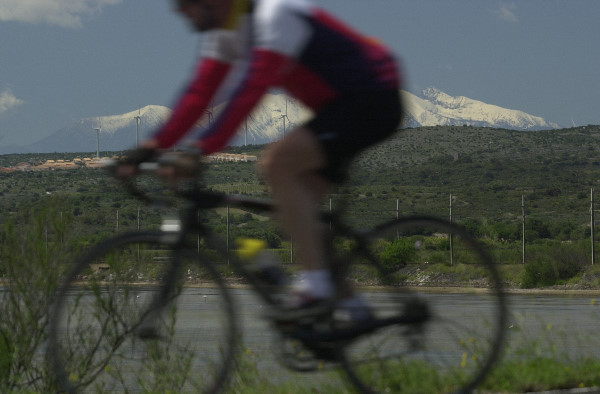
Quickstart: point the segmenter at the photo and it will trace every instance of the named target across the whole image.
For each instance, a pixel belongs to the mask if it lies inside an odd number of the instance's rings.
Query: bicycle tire
[[[59,389],[70,393],[81,392],[191,392],[217,393],[223,389],[235,362],[238,340],[237,326],[232,298],[213,265],[204,260],[200,265],[196,253],[172,249],[165,241],[165,234],[158,232],[135,232],[121,235],[101,242],[77,260],[60,288],[56,292],[49,329],[48,361],[58,380]],[[181,274],[203,280],[203,287],[181,286]]]
[[[383,291],[369,293],[364,296],[369,303],[375,318],[410,318],[415,321],[428,319],[423,323],[389,325],[361,336],[345,345],[341,357],[342,368],[358,390],[364,393],[387,392],[471,392],[481,383],[499,357],[504,340],[507,317],[506,299],[497,267],[488,252],[462,228],[447,221],[431,217],[409,217],[384,224],[364,235],[368,244],[357,246],[348,257],[353,260],[350,268],[359,263],[374,265],[386,286]],[[453,244],[453,264],[467,270],[476,268],[485,279],[485,283],[477,283],[466,289],[443,290],[429,287],[443,285],[425,277],[436,270],[429,270],[434,264],[441,270],[450,263],[449,244]],[[466,298],[472,303],[465,308],[457,308],[455,303]],[[431,385],[424,389],[414,375],[419,375]]]

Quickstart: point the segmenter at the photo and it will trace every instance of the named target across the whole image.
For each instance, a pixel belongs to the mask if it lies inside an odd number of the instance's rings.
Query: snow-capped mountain
[[[140,116],[140,122],[138,130],[140,142],[147,138],[167,120],[172,111],[168,107],[151,105],[120,115],[93,117],[81,119],[43,139],[24,148],[22,152],[95,152],[98,146],[97,133],[96,129],[100,128],[99,143],[99,151],[115,151],[129,149],[135,147],[136,141],[136,117]],[[296,101],[282,94],[277,95],[267,94],[251,115],[246,123],[242,125],[232,143],[236,145],[253,144],[262,144],[274,141],[283,135],[284,122],[287,131],[299,124],[310,116],[310,111]],[[207,126],[209,122],[216,118],[225,105],[221,104],[209,110],[206,115],[189,134],[191,138]],[[15,153],[13,146],[10,152],[0,149],[0,153]]]
[[[246,122],[241,126],[232,142],[232,145],[259,144],[265,144],[276,140],[284,136],[284,134],[290,131],[295,127],[300,125],[311,117],[312,111],[308,108],[298,101],[283,94],[267,94],[253,112]],[[216,107],[215,112],[218,113],[223,106]]]
[[[407,127],[414,127],[444,125],[465,125],[511,129],[529,131],[559,128],[560,126],[542,118],[519,111],[488,104],[462,96],[454,97],[433,88],[427,88],[419,96],[402,90],[407,112]],[[153,105],[148,106],[121,115],[94,117],[82,119],[33,144],[22,148],[20,152],[95,152],[97,147],[97,138],[96,129],[101,128],[99,145],[101,151],[113,151],[129,149],[135,146],[136,136],[136,117],[140,116],[139,133],[140,140],[145,139],[166,121],[171,112],[169,108]],[[282,94],[267,94],[259,104],[246,122],[242,124],[231,144],[236,145],[268,143],[282,137],[284,133],[301,124],[311,116],[311,111],[296,100]],[[190,135],[192,136],[203,129],[223,110],[224,104],[211,108]],[[19,152],[14,147],[0,147],[0,154]]]
[[[136,145],[136,131],[139,132],[140,142],[144,139],[170,115],[171,109],[160,106],[150,105],[121,115],[93,117],[81,119],[43,139],[26,147],[29,152],[95,152],[97,148],[97,133],[96,129],[100,129],[99,141],[100,151],[111,151],[128,149]],[[139,129],[136,124],[138,115],[140,119]]]
[[[542,118],[517,110],[508,109],[475,100],[462,96],[454,97],[440,91],[433,87],[422,90],[420,97],[408,92],[403,92],[407,110],[407,126],[412,127],[444,125],[463,125],[511,129],[529,131],[560,128],[558,124],[549,122]]]

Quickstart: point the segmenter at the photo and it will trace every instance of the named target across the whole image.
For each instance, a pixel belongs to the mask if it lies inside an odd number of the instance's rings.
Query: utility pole
[[[526,213],[525,208],[524,197],[522,194],[522,264],[525,264],[526,243],[525,233],[526,223]]]
[[[140,208],[138,205],[137,210],[137,230],[139,233],[140,229],[140,222],[141,224],[140,217]],[[139,260],[141,254],[140,249],[140,245],[138,242],[137,247],[137,256]]]
[[[396,221],[398,221],[400,216],[399,211],[399,199],[397,199],[396,202]],[[396,233],[396,240],[399,240],[400,238],[399,234],[399,230],[397,228]]]
[[[591,225],[591,260],[593,266],[595,263],[595,226],[594,205],[594,190],[592,187],[591,192],[591,203],[590,207]]]
[[[197,254],[200,255],[200,247],[201,245],[200,232],[198,232],[197,239]],[[200,216],[200,210],[198,210],[197,213],[197,220],[199,224]]]
[[[453,234],[451,231],[449,235],[450,247],[450,264],[452,267],[453,263]],[[449,214],[449,220],[451,224],[453,223],[453,219],[452,204],[453,197],[451,193],[450,195],[450,199]]]
[[[230,207],[231,206],[227,205],[226,210],[226,245],[227,263],[229,266],[230,260]]]

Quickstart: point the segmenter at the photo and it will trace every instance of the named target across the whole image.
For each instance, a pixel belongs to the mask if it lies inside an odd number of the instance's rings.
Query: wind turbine
[[[141,111],[139,107],[138,110],[138,115],[133,118],[136,120],[136,148],[140,147],[139,146],[139,127],[141,120],[140,111]]]
[[[93,129],[96,131],[97,137],[97,158],[99,158],[99,144],[101,128],[101,124],[100,122],[100,126]]]
[[[283,138],[285,138],[286,130],[286,119],[287,119],[289,123],[289,118],[287,114],[288,104],[287,96],[286,95],[285,102],[285,114],[282,114],[281,117],[283,121]]]
[[[285,138],[286,128],[286,118],[289,122],[289,118],[287,114],[287,104],[288,102],[287,97],[286,95],[285,102],[285,113],[281,115],[280,116],[280,117],[283,121],[283,138]],[[277,111],[282,112],[279,110],[274,110],[272,111]]]
[[[210,128],[214,120],[213,112],[214,108],[212,107],[209,109],[205,110],[205,113],[208,117],[208,127]]]
[[[252,115],[248,114],[245,120],[245,132],[244,136],[245,136],[244,142],[244,146],[247,146],[247,142],[248,126],[248,121],[249,119],[253,121],[254,121]]]

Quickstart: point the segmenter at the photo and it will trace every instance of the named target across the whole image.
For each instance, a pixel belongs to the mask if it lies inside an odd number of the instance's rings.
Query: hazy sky
[[[455,97],[460,95],[508,108],[522,110],[566,126],[600,124],[600,30],[600,0],[314,0],[365,32],[379,38],[391,46],[402,59],[405,70],[405,88],[415,94],[431,85]],[[181,18],[172,11],[171,2],[167,0],[0,0],[0,146],[14,143],[22,145],[34,142],[84,117],[122,114],[150,104],[171,106],[192,70],[201,36],[192,32]]]

